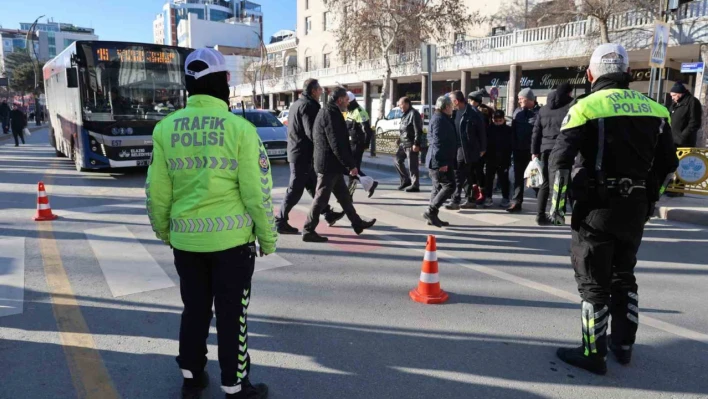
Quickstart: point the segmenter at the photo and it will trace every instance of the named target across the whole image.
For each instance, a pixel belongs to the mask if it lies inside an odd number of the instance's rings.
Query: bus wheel
[[[74,145],[72,151],[73,160],[75,165],[76,170],[79,172],[83,172],[87,169],[85,169],[81,166],[80,159],[80,154],[77,146]]]
[[[49,133],[49,138],[50,144],[55,150],[55,156],[60,158],[65,156],[64,155],[58,148],[58,144],[55,137],[53,128],[51,129]]]

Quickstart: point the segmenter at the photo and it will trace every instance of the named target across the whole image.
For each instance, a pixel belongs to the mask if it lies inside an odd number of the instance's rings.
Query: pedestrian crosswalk
[[[105,278],[113,297],[118,297],[143,292],[172,287],[175,285],[171,279],[137,239],[125,226],[112,227],[84,230],[87,238]]]
[[[24,283],[25,247],[25,238],[4,238],[0,237],[0,317],[23,313]]]

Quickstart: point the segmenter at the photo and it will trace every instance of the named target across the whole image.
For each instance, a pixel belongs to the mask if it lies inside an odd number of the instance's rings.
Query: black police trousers
[[[290,176],[289,185],[280,208],[278,223],[287,223],[290,211],[299,203],[305,190],[307,190],[311,197],[315,199],[315,193],[317,181],[317,175],[315,171],[311,160],[290,162]],[[334,211],[328,204],[321,212],[326,215]]]
[[[580,295],[584,301],[601,306],[608,305],[611,313],[611,327],[613,344],[622,345],[630,345],[634,343],[638,326],[638,289],[634,273],[634,268],[637,262],[636,256],[641,243],[648,206],[645,190],[639,190],[628,198],[618,196],[612,197],[601,205],[591,201],[577,201],[573,207],[571,258]]]
[[[237,386],[250,372],[250,357],[248,353],[247,311],[250,300],[251,281],[254,270],[256,255],[255,243],[251,243],[219,252],[201,253],[190,252],[174,249],[175,265],[180,278],[180,290],[184,308],[182,315],[179,338],[179,355],[176,360],[180,368],[191,372],[196,379],[207,364],[207,344],[212,316],[212,303],[216,312],[216,324],[218,344],[218,357],[221,370],[221,386]]]

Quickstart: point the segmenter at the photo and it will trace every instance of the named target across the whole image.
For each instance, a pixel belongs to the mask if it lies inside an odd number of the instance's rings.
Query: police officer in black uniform
[[[603,44],[593,52],[587,76],[592,83],[592,93],[578,99],[568,112],[551,155],[550,168],[554,180],[551,218],[556,226],[564,223],[565,194],[569,184],[573,200],[571,257],[581,298],[583,341],[579,348],[559,348],[557,356],[565,362],[600,375],[606,374],[606,357],[609,347],[621,364],[629,364],[638,326],[638,293],[634,270],[645,224],[654,211],[654,205],[679,163],[672,139],[669,113],[664,107],[630,88],[629,60],[626,50],[619,44]],[[573,167],[573,161],[579,153],[577,163]],[[613,336],[607,338],[609,327]]]

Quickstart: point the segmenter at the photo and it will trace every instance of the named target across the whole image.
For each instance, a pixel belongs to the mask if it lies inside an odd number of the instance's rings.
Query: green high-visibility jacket
[[[178,249],[193,252],[215,252],[254,242],[256,238],[265,254],[274,253],[277,239],[271,195],[272,181],[270,166],[265,150],[254,126],[243,118],[232,114],[222,100],[206,95],[189,96],[186,108],[172,113],[156,125],[153,135],[153,152],[146,182],[147,208],[151,224],[159,239]]]

